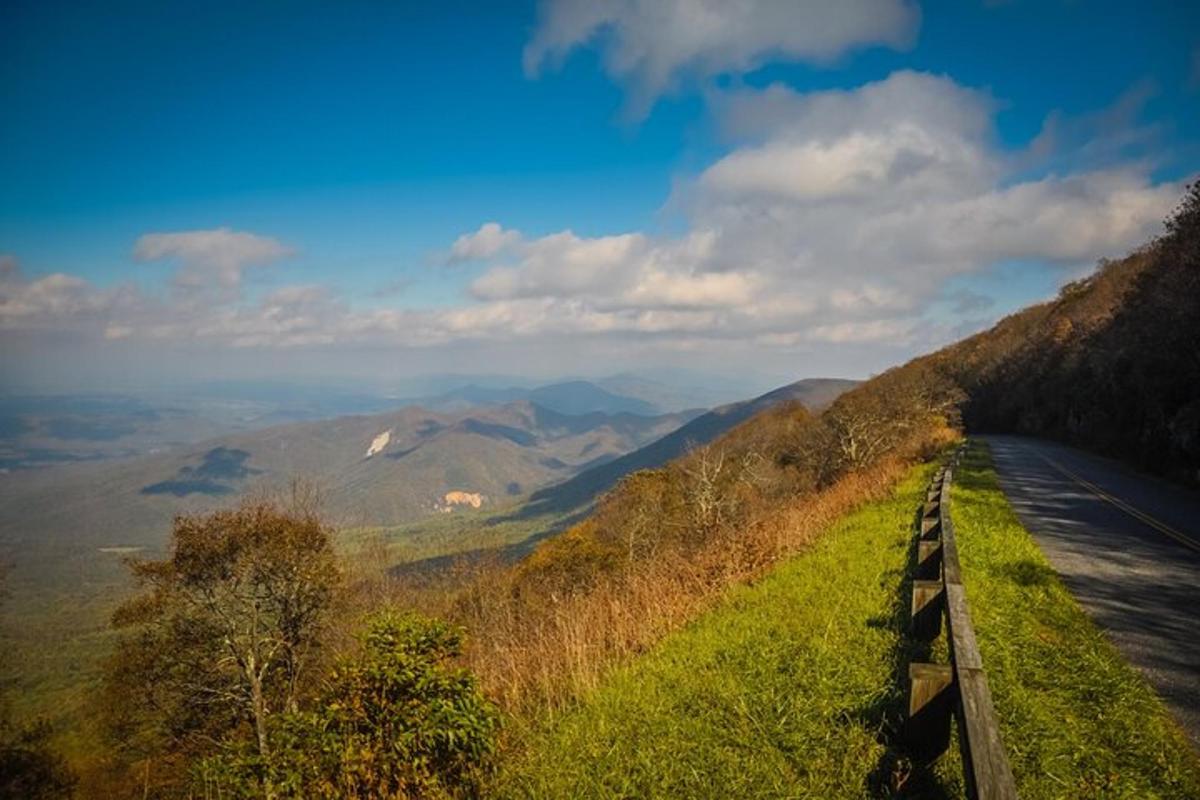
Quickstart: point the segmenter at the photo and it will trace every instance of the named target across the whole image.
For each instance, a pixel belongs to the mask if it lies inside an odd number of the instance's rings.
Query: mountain
[[[683,454],[691,447],[708,443],[761,411],[786,402],[797,402],[816,412],[832,403],[839,395],[859,384],[852,380],[818,378],[801,380],[749,400],[727,404],[700,415],[676,430],[641,448],[582,472],[560,483],[535,492],[518,514],[526,516],[569,511],[587,503],[614,485],[625,475],[637,470],[657,467]]]
[[[512,387],[498,388],[471,384],[454,389],[436,397],[424,399],[419,404],[433,408],[447,410],[476,406],[505,404],[520,401],[528,401],[548,410],[567,415],[577,415],[598,412],[609,414],[632,414],[644,416],[655,416],[661,413],[658,406],[645,400],[613,393],[589,381],[575,380],[531,388]]]
[[[260,382],[199,383],[183,391],[149,391],[136,396],[109,394],[0,395],[0,472],[39,468],[75,462],[103,460],[172,451],[200,441],[288,423],[324,419],[353,414],[373,414],[395,408],[399,404],[386,396],[326,387]]]
[[[358,388],[265,381],[207,381],[188,386],[186,390],[147,390],[135,396],[115,394],[0,395],[0,472],[43,468],[72,463],[107,460],[178,451],[196,442],[293,423],[325,420],[351,415],[374,415],[409,404],[444,413],[461,412],[475,407],[504,405],[524,401],[561,414],[580,415],[594,413],[651,416],[713,406],[730,398],[731,385],[716,380],[708,389],[667,383],[629,374],[595,380],[565,380],[545,385],[529,385],[516,378],[500,376],[435,376],[407,381],[404,392],[366,387]]]
[[[293,476],[311,479],[323,488],[333,518],[343,525],[392,525],[453,507],[445,496],[455,491],[490,506],[624,454],[673,430],[694,417],[697,412],[648,417],[629,413],[568,415],[523,401],[450,414],[410,406],[390,413],[285,425],[218,438],[162,455],[9,474],[0,478],[0,541],[7,545],[66,538],[75,546],[156,546],[164,539],[172,514],[222,506],[248,490],[283,487]]]
[[[745,382],[713,376],[687,373],[673,374],[668,371],[661,371],[668,373],[664,376],[659,374],[652,378],[641,374],[623,373],[593,380],[596,385],[611,393],[644,401],[663,412],[693,408],[712,408],[746,398],[749,393]]]

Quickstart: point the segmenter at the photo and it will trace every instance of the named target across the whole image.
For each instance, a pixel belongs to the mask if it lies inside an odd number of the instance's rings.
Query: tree
[[[114,735],[131,751],[144,758],[163,753],[199,754],[226,747],[248,726],[260,756],[270,755],[269,720],[274,713],[297,710],[300,689],[339,576],[327,529],[312,508],[285,509],[267,500],[205,515],[177,517],[173,528],[170,554],[165,560],[132,562],[133,574],[146,591],[119,608],[113,622],[127,633],[108,669],[109,710]]]

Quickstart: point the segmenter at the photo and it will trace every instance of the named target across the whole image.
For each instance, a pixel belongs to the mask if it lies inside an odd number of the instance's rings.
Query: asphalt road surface
[[[1001,485],[1022,523],[1031,532],[1071,592],[1132,664],[1143,671],[1196,745],[1200,748],[1200,496],[1133,471],[1121,464],[1060,445],[1025,437],[988,436]]]

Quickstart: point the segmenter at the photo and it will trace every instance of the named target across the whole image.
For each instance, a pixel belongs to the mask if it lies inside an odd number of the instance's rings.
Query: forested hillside
[[[965,392],[964,418],[969,430],[1017,432],[1056,438],[1129,461],[1137,466],[1193,484],[1200,480],[1200,185],[1193,185],[1160,238],[1121,260],[1103,262],[1093,275],[1064,287],[1056,300],[1023,310],[990,329],[931,356],[929,362],[957,381]]]

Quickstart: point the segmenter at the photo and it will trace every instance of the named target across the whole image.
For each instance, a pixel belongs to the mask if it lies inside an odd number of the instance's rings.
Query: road
[[[1200,496],[1140,474],[1117,463],[1053,443],[1021,437],[987,436],[1002,486],[1022,523],[1033,535],[1066,585],[1131,663],[1143,672],[1200,749]]]

